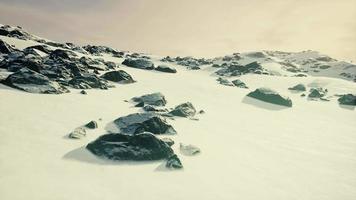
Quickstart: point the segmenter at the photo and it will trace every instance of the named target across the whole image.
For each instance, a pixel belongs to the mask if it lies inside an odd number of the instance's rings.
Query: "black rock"
[[[80,93],[84,95],[87,95],[87,92],[85,90],[81,90],[81,92]]]
[[[325,96],[327,92],[327,89],[319,88],[311,88],[309,92],[309,93],[308,97],[311,98],[321,98]]]
[[[287,89],[291,90],[296,91],[302,91],[300,92],[306,91],[306,89],[305,85],[301,84],[298,84],[290,88]]]
[[[144,59],[134,59],[128,58],[126,59],[121,63],[129,67],[137,68],[139,69],[152,70],[154,69],[154,65],[151,61]]]
[[[238,79],[234,80],[233,79],[232,84],[234,84],[236,87],[243,88],[247,89],[248,88],[245,83]]]
[[[288,97],[284,97],[279,94],[275,91],[272,90],[268,88],[259,88],[254,91],[249,93],[247,96],[263,101],[270,103],[288,107],[292,107],[292,101]]]
[[[164,118],[156,114],[152,113],[134,113],[136,114],[131,114],[114,120],[114,124],[118,127],[121,133],[126,134],[136,134],[144,132],[150,132],[154,134],[176,134],[176,132],[174,128],[169,124],[167,122]]]
[[[139,103],[134,106],[136,107],[144,107],[144,102],[139,102]]]
[[[163,94],[162,94],[158,92],[158,93],[147,94],[139,97],[136,97],[132,98],[133,101],[138,103],[143,102],[145,106],[146,105],[163,106],[165,106],[167,102]]]
[[[178,71],[174,68],[172,68],[165,65],[160,65],[156,68],[154,69],[157,71],[158,71],[170,73],[175,73]]]
[[[183,168],[183,166],[180,160],[176,154],[175,154],[171,156],[167,159],[166,164],[166,168],[175,169],[179,169]]]
[[[168,113],[174,116],[187,117],[192,117],[196,114],[196,110],[193,105],[189,102],[188,102],[181,104],[177,106],[171,111]]]
[[[356,106],[356,95],[350,94],[344,94],[346,95],[342,95],[338,100],[339,104],[343,105],[347,105]]]
[[[15,49],[11,47],[11,46],[4,42],[5,41],[0,40],[0,53],[4,54],[8,54],[14,51]]]
[[[83,74],[85,75],[77,76],[75,77],[68,82],[68,84],[77,89],[88,89],[95,88],[104,89],[108,89],[108,87],[110,87],[107,82],[107,81],[98,77],[94,74]]]
[[[3,84],[7,85],[14,88],[26,91],[26,92],[35,93],[56,94],[66,93],[70,91],[56,82],[51,81],[45,76],[36,72],[26,68],[23,68],[7,77],[3,82]]]
[[[53,59],[60,58],[70,60],[72,56],[73,57],[77,56],[72,52],[67,50],[65,50],[61,49],[57,49],[55,50],[52,52],[51,52],[49,56],[51,56],[49,57]]]
[[[137,134],[133,135],[115,134],[108,134],[101,136],[93,142],[89,143],[86,147],[89,151],[95,155],[106,159],[115,160],[124,160],[143,161],[156,160],[167,159],[171,157],[174,153],[172,149],[163,141],[156,137],[152,134],[147,132]]]
[[[100,77],[110,81],[122,83],[131,83],[135,82],[131,76],[131,75],[126,72],[122,70],[117,70],[119,71],[112,71],[105,73]]]
[[[85,125],[85,127],[90,129],[94,129],[98,128],[98,125],[96,121],[91,121]]]

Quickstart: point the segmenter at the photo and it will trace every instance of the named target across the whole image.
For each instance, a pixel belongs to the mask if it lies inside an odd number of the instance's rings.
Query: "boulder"
[[[117,70],[119,71],[111,71],[106,73],[101,76],[101,78],[106,79],[106,80],[121,83],[131,83],[135,82],[131,76],[131,75],[126,72],[122,70]]]
[[[160,65],[156,68],[154,69],[157,71],[169,73],[175,73],[178,71],[174,68],[172,68],[165,65]]]
[[[101,136],[93,142],[89,143],[86,147],[91,153],[102,158],[118,161],[122,160],[145,161],[167,159],[171,157],[174,153],[172,149],[166,143],[155,136],[151,133],[147,132],[143,132],[138,134],[133,135],[117,134],[108,134]]]
[[[325,96],[327,92],[327,89],[319,88],[311,88],[308,95],[309,98],[321,98]]]
[[[70,138],[75,139],[80,139],[86,136],[86,130],[84,128],[80,127],[81,128],[77,128],[67,136]]]
[[[302,91],[306,91],[306,86],[303,84],[298,84],[292,87],[288,88],[290,90],[304,92]]]
[[[33,93],[56,94],[66,93],[70,91],[56,82],[50,80],[45,76],[27,68],[23,68],[8,76],[3,82],[5,85],[18,89],[28,92]]]
[[[192,156],[200,153],[201,152],[200,148],[197,147],[193,145],[185,145],[181,143],[180,144],[180,152],[184,155],[188,156]]]
[[[94,74],[83,74],[83,75],[72,78],[68,83],[70,85],[74,88],[79,89],[89,89],[94,88],[105,89],[109,89],[107,88],[112,86],[108,85],[107,81],[98,77]]]
[[[139,97],[135,97],[131,99],[135,102],[141,103],[142,102],[146,105],[161,106],[165,106],[167,102],[163,94],[162,94],[158,92],[157,93],[147,94]]]
[[[122,134],[130,134],[128,135],[136,134],[144,132],[150,132],[154,134],[175,134],[177,133],[175,129],[169,124],[167,122],[163,117],[154,113],[134,113],[136,114],[131,114],[114,120],[114,123],[119,129]]]
[[[292,107],[292,100],[287,97],[285,97],[279,94],[275,91],[268,88],[259,88],[254,91],[249,93],[247,96],[260,100],[266,102],[274,104],[288,107]]]
[[[183,168],[183,166],[180,160],[176,154],[175,154],[171,156],[167,159],[166,163],[165,167],[166,165],[166,168],[173,169],[179,169]]]
[[[248,89],[248,88],[245,83],[238,79],[234,80],[233,79],[232,84],[233,84],[237,87],[242,88]]]
[[[144,59],[134,59],[128,58],[126,59],[121,63],[129,67],[137,68],[139,69],[152,70],[154,69],[154,65],[151,61]]]
[[[350,94],[345,94],[341,96],[338,100],[339,104],[343,105],[347,105],[356,106],[356,95]]]
[[[181,104],[177,106],[171,111],[168,113],[174,116],[187,117],[192,117],[196,114],[196,110],[192,104],[193,103],[188,102]]]
[[[98,125],[96,121],[91,121],[85,125],[85,127],[90,129],[94,129],[98,128]]]
[[[235,85],[228,80],[224,78],[220,77],[216,80],[221,84],[227,86],[233,86]]]

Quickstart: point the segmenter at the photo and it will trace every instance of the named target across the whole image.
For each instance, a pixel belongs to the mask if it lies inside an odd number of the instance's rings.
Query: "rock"
[[[52,52],[51,52],[49,56],[51,57],[49,58],[56,59],[58,58],[70,60],[72,56],[73,57],[74,57],[77,55],[72,52],[67,50],[59,49],[57,49],[55,50]]]
[[[110,55],[116,56],[122,53],[120,53],[120,52],[116,50],[109,47],[103,46],[98,46],[89,45],[81,47],[86,51],[93,55],[100,56],[105,53],[108,54],[112,54]]]
[[[180,144],[180,152],[184,155],[188,156],[192,156],[200,153],[202,151],[199,148],[193,145],[185,145],[181,143]]]
[[[122,70],[117,70],[119,71],[111,71],[104,74],[100,77],[105,79],[107,79],[105,80],[121,83],[133,83],[135,82],[131,76],[131,75],[126,72]]]
[[[49,54],[54,50],[51,50],[48,46],[44,45],[33,45],[35,46],[31,46],[24,49],[24,51],[27,49],[35,49],[43,52],[47,54]]]
[[[87,92],[85,90],[81,90],[81,92],[80,93],[84,95],[87,95]]]
[[[112,86],[108,85],[107,81],[98,77],[94,74],[83,74],[83,75],[72,78],[68,83],[70,85],[74,88],[79,89],[89,89],[94,88],[105,89],[109,89],[107,88]]]
[[[80,127],[81,128],[76,128],[74,131],[70,133],[68,137],[74,139],[80,139],[86,136],[86,130],[84,128]]]
[[[304,93],[300,95],[302,96],[300,97],[305,97],[307,95]]]
[[[23,68],[8,76],[3,82],[5,85],[18,89],[28,92],[33,93],[56,94],[66,93],[70,91],[57,83],[50,80],[45,76],[36,72],[26,68]]]
[[[306,91],[306,86],[303,84],[298,84],[292,87],[288,88],[290,90],[304,92],[302,91]]]
[[[165,109],[160,109],[154,106],[150,105],[144,105],[142,109],[147,112],[166,112],[169,110]]]
[[[247,96],[263,101],[270,103],[288,107],[292,107],[292,101],[288,97],[284,97],[279,94],[275,91],[268,88],[259,88],[254,91],[249,93]]]
[[[86,147],[90,152],[99,157],[116,161],[121,160],[145,161],[154,160],[168,159],[174,154],[173,150],[163,141],[156,137],[152,134],[147,132],[137,134],[133,135],[115,134],[108,134],[101,136],[93,142],[89,143]]]
[[[343,105],[347,105],[356,106],[356,95],[350,94],[345,94],[341,96],[338,100],[339,104]]]
[[[176,154],[175,154],[171,156],[167,159],[166,164],[166,168],[173,169],[179,169],[183,168],[183,166],[180,160]]]
[[[234,80],[233,79],[232,84],[233,84],[237,87],[242,88],[248,89],[248,88],[245,83],[238,79]]]
[[[205,114],[205,111],[204,110],[200,110],[199,113],[200,114]]]
[[[165,65],[160,65],[156,68],[154,69],[157,71],[158,71],[170,73],[175,73],[178,71],[176,69],[169,67]]]
[[[142,102],[146,105],[161,106],[165,106],[167,102],[163,94],[162,94],[158,92],[157,93],[147,94],[139,97],[135,97],[131,99],[135,102],[141,103]]]
[[[224,78],[219,77],[217,80],[220,84],[227,86],[233,86],[235,85],[228,80]]]
[[[98,128],[98,125],[96,121],[91,121],[85,125],[85,127],[90,129],[94,129]]]
[[[134,106],[136,107],[144,107],[144,102],[139,102],[139,103]]]
[[[128,58],[126,59],[121,63],[129,67],[137,68],[139,69],[152,70],[154,69],[154,65],[151,61],[144,59],[134,59]]]
[[[131,114],[114,120],[114,124],[118,127],[121,133],[130,135],[145,132],[150,132],[154,134],[175,134],[177,133],[175,129],[169,124],[167,122],[164,118],[154,113],[134,113],[136,114]]]
[[[327,92],[327,89],[324,90],[323,88],[311,88],[309,92],[309,93],[308,97],[311,98],[321,98],[325,96]]]
[[[165,142],[167,145],[172,146],[173,146],[175,142],[171,139],[169,138],[162,138],[161,140]]]
[[[168,113],[174,116],[187,117],[192,117],[196,114],[196,110],[193,105],[189,102],[188,102],[181,104],[177,106],[171,111]]]
[[[0,40],[0,55],[1,53],[4,54],[8,54],[14,51],[15,51],[15,49],[11,47],[11,46],[4,42],[5,41]]]

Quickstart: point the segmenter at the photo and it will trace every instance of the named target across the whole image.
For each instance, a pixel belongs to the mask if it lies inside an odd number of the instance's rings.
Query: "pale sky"
[[[100,0],[0,0],[0,23],[23,26],[26,30],[43,37],[61,42],[73,42],[79,44],[101,44],[124,50],[162,55],[183,56],[187,55],[209,57],[218,56],[237,52],[259,50],[278,50],[285,51],[316,50],[339,59],[356,62],[356,0]]]

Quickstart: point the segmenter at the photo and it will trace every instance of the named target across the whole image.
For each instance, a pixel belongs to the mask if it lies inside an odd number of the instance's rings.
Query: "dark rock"
[[[154,69],[157,71],[158,71],[170,73],[175,73],[178,71],[176,69],[169,67],[165,65],[160,65],[156,68]]]
[[[115,134],[108,134],[101,136],[93,142],[89,143],[86,147],[89,151],[95,155],[106,159],[115,160],[127,160],[142,161],[167,159],[171,157],[174,153],[172,149],[163,141],[156,137],[152,134],[147,132],[137,134],[133,135]]]
[[[228,80],[224,78],[220,77],[216,80],[221,84],[227,86],[233,86],[235,85]]]
[[[47,54],[52,54],[50,53],[54,50],[51,50],[48,46],[44,45],[33,45],[35,46],[31,46],[24,49],[24,50],[29,49],[35,49],[43,52]]]
[[[91,121],[85,125],[85,127],[90,129],[94,129],[98,128],[98,125],[96,121]]]
[[[144,102],[139,102],[139,103],[134,106],[136,107],[144,107]]]
[[[160,109],[154,106],[150,105],[144,105],[142,109],[147,112],[167,112],[167,109]]]
[[[77,76],[75,77],[68,82],[73,88],[80,89],[89,89],[94,88],[107,89],[112,86],[108,85],[107,81],[98,77],[94,74],[83,74],[85,75]]]
[[[80,93],[84,95],[87,95],[87,92],[85,90],[81,90],[81,92]]]
[[[70,57],[74,57],[76,56],[73,52],[66,50],[61,49],[57,49],[55,50],[52,52],[51,52],[49,56],[50,56],[50,58],[54,59],[59,58],[66,59],[68,60],[72,58]]]
[[[14,51],[15,51],[15,49],[6,43],[4,41],[0,40],[0,53],[4,54],[8,54]]]
[[[180,160],[176,154],[175,154],[171,156],[167,159],[166,164],[166,168],[175,169],[179,169],[183,168],[183,166]]]
[[[311,98],[321,98],[325,96],[327,92],[327,89],[319,88],[311,88],[309,92],[309,93],[308,97]]]
[[[270,103],[288,107],[292,107],[292,101],[288,97],[284,97],[279,94],[275,91],[272,90],[268,88],[259,88],[254,91],[249,93],[247,96],[263,101]]]
[[[162,94],[158,92],[158,93],[147,94],[139,97],[135,97],[131,99],[135,102],[143,102],[145,106],[146,105],[163,106],[165,106],[167,102],[163,94]]]
[[[300,97],[305,97],[307,95],[304,93],[300,95],[302,96]]]
[[[122,64],[126,65],[126,66],[135,68],[148,70],[152,70],[154,69],[154,65],[151,61],[144,59],[132,59],[128,58],[124,60]]]
[[[175,142],[171,139],[169,138],[162,138],[161,140],[165,142],[167,145],[172,146],[173,146]]]
[[[133,83],[135,82],[131,76],[131,75],[126,72],[122,70],[117,70],[119,71],[112,71],[108,72],[100,77],[110,81],[122,83]]]
[[[100,46],[86,45],[88,46],[83,46],[83,49],[90,53],[90,54],[98,56],[102,55],[104,53],[114,55],[118,55],[121,53],[116,50],[109,47],[104,46]]]
[[[181,143],[180,144],[180,152],[184,155],[188,156],[192,156],[200,153],[201,152],[200,148],[197,147],[193,145],[185,145]]]
[[[189,102],[188,102],[181,104],[177,106],[170,112],[168,113],[174,116],[187,117],[192,117],[196,114],[196,110],[193,105]]]
[[[350,94],[344,94],[346,95],[342,95],[338,100],[339,104],[343,105],[347,105],[356,106],[356,95]]]
[[[234,80],[233,79],[232,84],[234,84],[236,87],[243,88],[247,89],[248,88],[245,83],[238,79]]]
[[[205,111],[204,110],[200,110],[199,113],[200,114],[205,114]]]
[[[296,91],[302,91],[300,92],[305,91],[306,91],[306,86],[303,84],[298,84],[290,88],[287,89],[291,90]]]
[[[56,82],[51,81],[45,76],[36,72],[26,68],[23,68],[7,77],[3,82],[3,84],[7,85],[14,88],[26,91],[26,92],[35,93],[55,94],[59,94],[69,92],[66,88],[60,85]]]
[[[83,128],[77,128],[67,136],[70,138],[75,139],[80,139],[86,136],[86,130]]]

